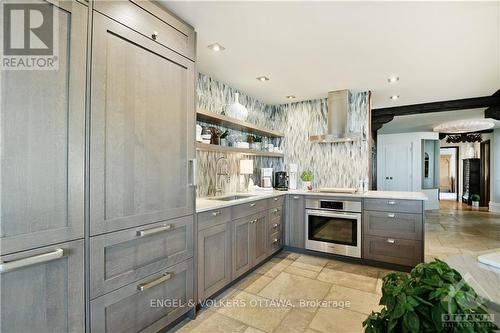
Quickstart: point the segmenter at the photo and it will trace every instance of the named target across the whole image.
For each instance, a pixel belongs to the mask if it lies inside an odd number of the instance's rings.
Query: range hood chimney
[[[348,101],[349,90],[341,90],[339,91],[333,91],[328,93],[328,103],[327,120],[328,130],[326,134],[310,136],[310,141],[317,143],[336,143],[356,141],[361,139],[361,133],[354,133],[349,131],[348,122],[349,100]]]

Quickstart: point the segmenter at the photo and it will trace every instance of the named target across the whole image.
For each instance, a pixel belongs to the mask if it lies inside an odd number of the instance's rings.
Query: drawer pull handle
[[[280,210],[277,208],[273,210],[274,213],[278,213]]]
[[[394,218],[395,216],[395,214],[393,213],[389,213],[386,215],[390,218]]]
[[[153,40],[156,40],[158,36],[158,32],[157,31],[153,31],[152,36],[151,36]]]
[[[389,238],[388,240],[387,238],[387,243],[394,244],[395,243],[395,239]]]
[[[217,212],[212,212],[212,216],[214,216],[214,217],[220,214],[220,211],[215,211]]]
[[[249,203],[251,204],[248,206],[253,207],[257,204],[253,203]]]
[[[252,224],[253,224],[257,222],[257,219],[255,219],[249,222]]]
[[[142,230],[137,231],[137,236],[141,237],[155,234],[168,231],[174,228],[174,225],[172,224],[165,224],[161,226],[148,229]]]
[[[144,283],[137,285],[137,289],[140,291],[143,291],[149,289],[158,285],[169,280],[175,275],[174,272],[166,272],[160,277],[156,279],[146,283]]]
[[[273,226],[273,228],[276,228],[280,225],[276,223],[275,223]]]
[[[39,264],[58,259],[65,257],[63,249],[58,248],[53,251],[46,253],[33,256],[21,259],[5,262],[0,262],[0,273],[5,273],[17,269],[33,265]]]
[[[279,198],[274,198],[275,203],[277,201],[278,201]]]
[[[397,203],[395,201],[391,200],[386,202],[388,206],[389,205],[394,205]]]
[[[298,196],[295,196],[292,198],[296,200],[299,199],[301,198]]]
[[[280,240],[276,238],[275,238],[273,242],[273,244],[278,242]]]

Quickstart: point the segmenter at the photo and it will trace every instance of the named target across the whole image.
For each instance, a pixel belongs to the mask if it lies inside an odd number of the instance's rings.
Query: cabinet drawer
[[[128,27],[194,61],[195,57],[195,34],[193,29],[170,14],[166,11],[153,4],[148,4],[144,1],[95,1],[94,6],[96,10]]]
[[[0,313],[1,318],[0,327],[1,332],[85,332],[84,285],[84,252],[83,241],[80,240],[13,254],[0,257],[4,266],[0,275],[0,288],[1,292]],[[31,263],[26,261],[30,257]]]
[[[91,332],[96,333],[108,332],[112,333],[157,332],[191,309],[185,304],[193,299],[193,261],[190,259],[133,283],[91,301]]]
[[[282,207],[283,205],[285,196],[278,196],[280,197],[276,197],[268,199],[268,202],[269,208]]]
[[[93,237],[91,239],[91,299],[99,296],[145,277],[158,271],[163,268],[176,264],[193,256],[193,216],[181,218],[145,226]]]
[[[221,209],[217,209],[200,213],[197,214],[198,226],[198,230],[202,230],[212,226],[225,223],[231,220],[231,208],[223,208]]]
[[[423,251],[422,247],[423,243],[420,241],[400,239],[399,238],[381,237],[364,235],[363,246],[363,258],[408,266],[413,266],[423,261],[422,255]]]
[[[279,218],[281,219],[283,215],[283,210],[282,206],[278,206],[280,207],[276,207],[269,209],[269,219],[274,219]]]
[[[233,207],[232,210],[232,215],[233,213],[232,220],[237,219],[251,215],[255,214],[268,208],[267,204],[267,200],[258,200],[260,201],[255,201],[238,205]]]
[[[269,237],[268,244],[268,253],[269,255],[275,252],[282,247],[282,240],[281,231],[276,231],[278,232],[271,233]]]
[[[282,230],[282,225],[283,221],[282,216],[280,216],[273,218],[269,218],[269,232],[273,233]]]
[[[364,209],[367,210],[383,211],[394,212],[417,213],[422,214],[423,208],[423,202],[418,200],[408,200],[386,199],[364,199]]]
[[[394,212],[366,211],[365,209],[364,216],[364,233],[375,236],[383,236],[415,240],[422,240],[422,229],[423,219],[421,214],[400,213]]]

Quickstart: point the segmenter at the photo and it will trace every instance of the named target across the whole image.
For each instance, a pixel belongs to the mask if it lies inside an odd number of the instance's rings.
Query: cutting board
[[[478,261],[485,264],[498,268],[500,268],[500,251],[496,252],[495,252],[482,255],[478,256]]]
[[[331,193],[355,193],[357,190],[354,188],[320,188],[319,187],[318,192]]]

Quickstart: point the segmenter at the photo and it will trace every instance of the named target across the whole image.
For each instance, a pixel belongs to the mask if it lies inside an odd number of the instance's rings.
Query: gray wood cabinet
[[[198,299],[202,300],[213,295],[215,293],[231,282],[231,221],[205,229],[198,232]]]
[[[232,221],[232,278],[235,279],[247,271],[252,267],[252,224],[254,220],[254,216],[249,216]]]
[[[305,200],[304,196],[300,195],[290,195],[289,197],[288,214],[286,227],[287,237],[287,245],[294,247],[301,248],[305,248],[305,229],[306,225],[305,216]]]
[[[119,288],[165,268],[190,258],[193,256],[193,216],[188,216],[180,218],[154,224],[101,235],[92,237],[90,242],[91,256],[91,299]]]
[[[193,297],[193,261],[190,259],[156,273],[110,293],[92,300],[90,305],[91,319],[91,333],[101,333],[105,332],[114,333],[157,332],[172,322],[180,316],[190,310],[188,303]]]
[[[252,221],[252,251],[252,267],[263,261],[267,257],[268,253],[268,240],[269,236],[268,219],[267,212],[262,212],[256,216]]]
[[[365,233],[370,235],[386,237],[393,237],[407,239],[421,240],[423,236],[422,230],[423,226],[422,220],[424,215],[420,214],[415,214],[391,212],[368,211],[364,211],[363,217],[364,219]]]
[[[79,238],[83,238],[85,121],[85,94],[87,19],[87,7],[75,1],[60,1],[54,12],[59,21],[58,62],[58,70],[29,70],[1,71],[1,139],[0,240],[0,254],[6,254]]]
[[[91,234],[95,235],[194,214],[194,187],[189,185],[193,180],[190,175],[193,171],[189,161],[195,157],[194,142],[194,85],[195,73],[192,61],[166,48],[154,40],[110,19],[99,13],[94,14],[93,38],[91,144],[91,184],[90,188],[91,206]]]
[[[0,257],[1,262],[0,277],[1,300],[0,307],[1,314],[0,331],[25,333],[30,332],[84,332],[85,328],[84,319],[84,258],[83,239],[4,256]]]

